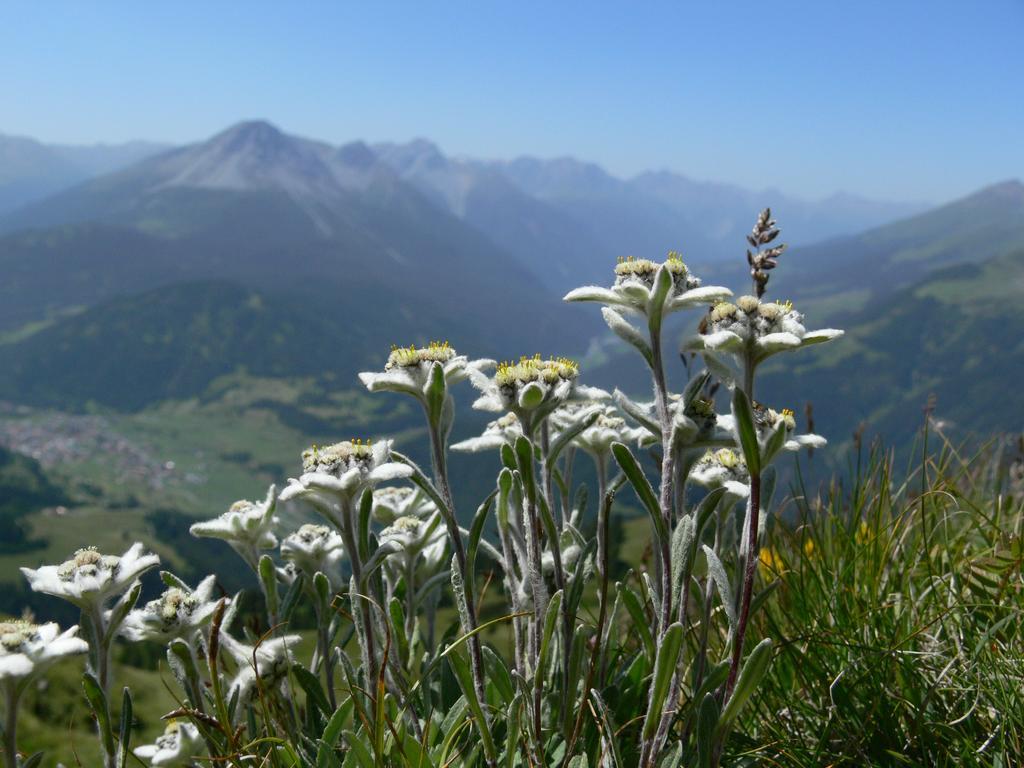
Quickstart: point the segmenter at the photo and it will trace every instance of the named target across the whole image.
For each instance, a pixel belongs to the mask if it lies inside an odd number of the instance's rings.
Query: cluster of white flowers
[[[436,504],[425,495],[420,489],[407,486],[386,486],[375,489],[373,496],[372,514],[375,520],[384,525],[389,525],[399,518],[409,516],[421,519],[425,519],[438,511]]]
[[[480,410],[496,412],[511,412],[518,418],[521,431],[523,423],[533,423],[548,416],[558,408],[569,403],[593,401],[610,398],[610,393],[578,383],[579,367],[576,362],[566,358],[554,358],[544,359],[537,355],[530,357],[523,356],[518,362],[500,363],[493,378],[474,377],[471,381],[482,392],[473,407]],[[496,424],[492,436],[499,430],[515,428],[507,421],[504,426]]]
[[[302,453],[303,473],[298,479],[291,479],[280,497],[282,501],[301,499],[334,520],[340,505],[351,504],[365,490],[379,483],[409,477],[413,472],[407,465],[390,460],[391,441],[366,442],[355,440],[344,441],[323,447],[313,446]]]
[[[700,485],[711,488],[725,487],[733,495],[744,497],[750,492],[748,488],[749,474],[745,461],[740,454],[729,448],[723,448],[713,451],[708,451],[695,463],[689,478]]]
[[[159,564],[159,556],[145,552],[142,543],[136,543],[120,556],[105,555],[92,548],[84,548],[77,551],[72,558],[58,565],[44,566],[37,569],[25,568],[20,569],[34,591],[59,597],[69,601],[87,611],[102,605],[110,598],[124,591],[143,573]]]
[[[257,502],[242,500],[235,502],[226,512],[211,520],[193,524],[190,528],[192,536],[217,538],[227,542],[254,568],[260,550],[274,549],[277,545],[277,538],[273,531],[279,521],[276,513],[278,497],[276,487],[272,485],[268,490],[267,496],[263,502]]]
[[[443,562],[447,544],[447,537],[438,512],[426,520],[415,516],[403,516],[398,518],[390,525],[382,530],[379,537],[382,545],[391,545],[395,551],[388,561],[393,565],[413,569],[421,559],[426,568],[433,569]]]
[[[588,286],[575,289],[563,298],[567,301],[587,301],[605,304],[615,314],[615,309],[652,317],[657,317],[688,308],[721,300],[732,294],[727,288],[715,286],[701,286],[701,281],[692,275],[677,253],[671,251],[664,262],[660,263],[645,259],[627,258],[619,261],[615,270],[615,281],[611,288]],[[606,321],[612,322],[605,312]]]
[[[755,364],[777,352],[828,341],[842,335],[842,331],[831,329],[808,331],[803,324],[803,315],[796,311],[790,302],[767,302],[746,294],[734,302],[720,302],[713,305],[701,323],[700,334],[686,342],[687,349],[699,351],[740,353],[748,355]]]
[[[168,587],[160,597],[147,603],[141,608],[132,610],[126,617],[120,629],[122,636],[131,641],[153,640],[165,643],[177,638],[189,640],[209,620],[217,606],[217,601],[212,597],[217,579],[212,575],[202,580],[194,590],[189,590],[186,585]]]
[[[35,624],[26,620],[0,621],[0,681],[22,681],[43,672],[54,663],[66,657],[83,654],[88,651],[87,643],[77,637],[78,627],[74,626],[61,633],[56,623]]]
[[[382,372],[361,372],[358,377],[371,392],[390,391],[410,394],[425,403],[428,398],[432,372],[435,365],[439,366],[445,383],[449,386],[474,376],[483,376],[482,372],[494,366],[494,361],[485,359],[470,361],[467,356],[457,354],[448,342],[432,342],[425,346],[393,347]]]
[[[190,723],[171,720],[166,727],[164,733],[151,744],[138,747],[132,750],[137,757],[147,760],[153,768],[191,768],[196,764],[194,760],[205,753],[205,744],[196,726]]]
[[[630,426],[614,406],[603,403],[582,403],[564,406],[552,413],[551,422],[557,436],[562,430],[571,430],[582,420],[588,420],[596,415],[592,422],[573,438],[572,444],[578,448],[595,457],[606,456],[610,451],[614,442],[629,443],[640,440],[644,430]]]
[[[338,532],[325,525],[303,524],[299,529],[283,539],[280,548],[282,558],[295,573],[301,573],[311,580],[316,573],[322,573],[335,584],[340,583],[340,565],[345,556],[342,538]]]

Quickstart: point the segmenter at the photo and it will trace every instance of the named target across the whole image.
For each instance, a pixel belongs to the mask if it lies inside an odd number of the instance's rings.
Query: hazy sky
[[[0,11],[0,132],[62,142],[109,142],[137,138],[182,142],[201,139],[243,118],[266,117],[290,132],[339,143],[357,138],[375,141],[429,137],[450,153],[487,157],[572,155],[600,163],[619,175],[666,167],[691,176],[816,197],[842,190],[880,198],[943,201],[997,180],[1024,176],[1024,0],[929,0],[675,3],[477,2],[354,3],[134,2],[5,3]]]

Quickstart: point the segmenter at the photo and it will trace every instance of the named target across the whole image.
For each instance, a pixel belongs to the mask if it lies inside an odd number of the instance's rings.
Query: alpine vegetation
[[[52,661],[77,653],[88,654],[84,684],[106,768],[126,766],[450,766],[717,766],[741,751],[744,709],[772,664],[772,637],[761,637],[753,615],[762,607],[776,577],[763,535],[773,508],[774,464],[785,452],[824,446],[823,437],[800,433],[792,411],[754,400],[757,369],[769,357],[836,338],[840,330],[806,330],[804,318],[790,303],[765,299],[770,275],[784,246],[769,246],[779,233],[765,210],[749,238],[752,293],[735,298],[728,288],[703,285],[675,251],[662,261],[628,257],[609,270],[609,287],[587,286],[569,292],[565,301],[598,303],[609,329],[637,351],[651,381],[650,401],[589,386],[577,361],[531,354],[503,363],[461,355],[447,343],[392,348],[379,370],[358,375],[369,392],[414,399],[422,413],[429,465],[419,466],[389,439],[351,439],[308,448],[280,493],[272,485],[262,502],[239,501],[218,517],[191,526],[192,535],[225,541],[259,586],[259,602],[221,593],[212,574],[193,587],[169,572],[161,572],[164,591],[143,604],[139,578],[160,561],[137,544],[117,558],[83,548],[64,564],[24,570],[32,589],[67,599],[81,610],[81,634],[23,622],[0,623],[0,682],[5,693],[5,757],[9,768],[37,765],[41,757],[20,757],[16,726],[20,691]],[[178,702],[163,732],[133,733],[132,693],[125,687],[115,719],[110,662],[114,640],[163,645]],[[449,455],[451,450],[490,453],[496,472],[493,489],[474,511],[456,509]],[[625,570],[612,562],[611,518],[623,502],[640,506],[651,535],[644,559]],[[482,434],[451,444],[459,386],[477,391],[472,407],[495,415]],[[706,366],[677,393],[669,388],[666,364],[679,350],[700,356]],[[667,352],[670,315],[691,312],[698,333]],[[572,479],[578,458],[597,481],[590,490]],[[287,529],[301,512],[308,522]]]

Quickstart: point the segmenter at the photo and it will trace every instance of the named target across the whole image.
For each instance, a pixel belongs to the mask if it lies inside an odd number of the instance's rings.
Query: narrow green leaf
[[[562,601],[564,596],[562,590],[559,590],[551,596],[547,606],[540,650],[540,655],[537,666],[538,675],[543,674],[543,670],[546,668],[551,642],[558,620]]]
[[[501,446],[500,453],[502,463],[504,467],[510,470],[513,470],[517,468],[517,463],[514,450],[509,444],[506,443]]]
[[[517,694],[510,704],[507,711],[507,723],[506,740],[503,761],[505,768],[513,768],[519,753],[519,740],[521,736],[521,722],[522,700],[521,694]]]
[[[765,638],[751,651],[738,676],[735,688],[724,708],[721,715],[718,728],[720,736],[724,734],[736,718],[746,702],[750,699],[767,670],[771,659],[772,651],[772,642],[770,638]]]
[[[534,466],[532,445],[526,437],[520,436],[515,443],[515,452],[518,470],[520,474],[527,500],[531,504],[536,504],[537,491],[534,479]]]
[[[455,675],[464,694],[482,741],[484,749],[488,762],[493,764],[497,759],[496,748],[480,704],[476,699],[472,675],[467,661],[462,655],[460,650],[456,650],[447,656],[451,668]]]
[[[305,574],[299,573],[286,591],[281,603],[280,613],[281,619],[287,621],[291,616],[298,603],[300,597],[306,580]]]
[[[97,723],[98,732],[105,754],[112,756],[116,754],[113,734],[111,728],[109,708],[106,695],[96,679],[89,671],[83,674],[83,686],[88,703]]]
[[[616,585],[618,598],[626,608],[633,621],[633,629],[639,636],[644,652],[649,664],[653,664],[655,656],[655,643],[649,627],[650,622],[644,613],[640,600],[634,591],[628,586],[618,583]]]
[[[277,581],[276,570],[273,560],[269,555],[264,554],[260,559],[258,565],[259,577],[262,584],[268,611],[272,616],[277,616],[280,607]]]
[[[750,473],[755,474],[759,472],[761,464],[760,457],[760,451],[751,403],[746,393],[737,386],[733,389],[732,409],[741,449]]]
[[[122,706],[120,718],[119,737],[118,768],[125,768],[128,759],[129,747],[133,725],[133,703],[131,693],[127,686],[123,688]]]
[[[706,693],[703,698],[698,711],[696,735],[699,768],[713,768],[713,758],[715,751],[715,737],[719,716],[719,708],[715,696],[711,693]]]
[[[409,657],[409,640],[406,634],[405,625],[405,621],[406,617],[402,603],[397,597],[392,597],[388,604],[388,610],[391,621],[391,625],[392,636],[397,646],[399,657],[404,662],[408,661]],[[405,589],[412,589],[413,585],[406,583]]]
[[[612,443],[612,453],[623,472],[636,492],[638,497],[651,517],[652,521],[659,536],[663,540],[669,538],[665,523],[662,517],[659,503],[651,485],[628,447],[621,443]]]
[[[498,493],[498,489],[494,489],[478,507],[471,526],[467,549],[467,574],[473,574],[475,571],[476,559],[485,524],[492,504]]]
[[[306,694],[306,703],[308,707],[316,709],[326,719],[331,709],[322,687],[320,679],[297,662],[292,667],[293,674]]]
[[[515,688],[510,673],[503,659],[489,646],[485,645],[481,648],[487,675],[488,682],[492,683],[505,704],[509,704],[515,697]]]
[[[707,561],[709,574],[713,581],[718,592],[732,632],[735,632],[738,620],[733,599],[733,594],[727,572],[717,555],[709,546],[703,544],[703,548]]]
[[[374,761],[373,756],[365,744],[366,736],[362,734],[349,731],[345,731],[344,735],[346,742],[349,746],[349,754],[354,755],[362,768],[374,768]]]
[[[683,630],[682,625],[677,622],[670,625],[664,634],[657,652],[654,675],[651,686],[649,705],[643,728],[643,739],[651,739],[659,725],[667,700],[672,677],[676,671],[682,643]]]
[[[679,606],[683,585],[689,577],[692,562],[693,544],[695,536],[695,523],[692,515],[684,515],[679,521],[673,534],[671,549],[671,571],[673,575],[672,594],[672,606]]]
[[[319,741],[317,756],[317,768],[332,768],[331,760],[334,756],[334,751],[346,723],[353,714],[354,704],[353,698],[349,696],[339,706],[332,715],[327,724]]]

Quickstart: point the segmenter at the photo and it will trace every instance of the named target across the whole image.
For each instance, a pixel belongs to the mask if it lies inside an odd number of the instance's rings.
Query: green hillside
[[[1012,384],[1024,377],[1024,305],[1019,298],[1024,287],[1024,247],[983,262],[947,268],[910,287],[872,303],[847,319],[844,342],[822,350],[783,374],[763,377],[766,396],[796,389],[802,401],[827,404],[827,424],[819,427],[842,442],[864,421],[872,433],[880,434],[897,444],[904,444],[922,422],[922,409],[934,395],[935,417],[946,432],[955,437],[982,436],[1021,429],[1024,410],[1024,391]]]
[[[64,488],[44,473],[38,462],[27,456],[13,452],[0,445],[0,554],[12,553],[45,546],[45,540],[31,536],[25,523],[26,517],[43,509],[68,503],[68,497]]]

